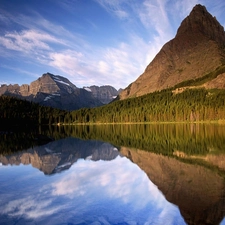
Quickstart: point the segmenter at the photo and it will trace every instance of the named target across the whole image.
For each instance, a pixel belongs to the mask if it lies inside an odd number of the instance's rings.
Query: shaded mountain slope
[[[128,86],[120,95],[120,99],[139,96],[156,91],[172,87],[184,81],[199,78],[209,73],[225,63],[225,54],[224,50],[225,44],[225,34],[224,29],[215,18],[208,12],[204,6],[200,5],[196,5],[191,12],[189,16],[184,19],[180,26],[174,39],[166,43],[148,66],[142,75],[135,81]]]
[[[46,73],[36,80],[30,83],[30,85],[26,84],[19,86],[18,84],[12,85],[1,85],[0,90],[0,95],[8,95],[38,103],[44,106],[49,106],[65,110],[74,110],[87,107],[87,108],[100,106],[108,103],[114,99],[114,97],[118,95],[118,93],[116,89],[110,86],[104,86],[100,87],[94,86],[83,88],[78,88],[66,78],[58,75],[54,75],[49,73]]]

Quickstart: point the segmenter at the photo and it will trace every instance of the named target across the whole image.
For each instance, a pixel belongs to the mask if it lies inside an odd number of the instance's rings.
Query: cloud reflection
[[[35,222],[44,222],[46,225],[50,220],[52,224],[72,223],[79,224],[116,224],[120,223],[127,224],[164,224],[165,220],[169,224],[185,224],[177,207],[166,201],[163,195],[154,184],[150,181],[145,173],[136,165],[126,158],[118,156],[117,158],[111,161],[102,161],[104,160],[95,161],[80,159],[68,170],[51,177],[41,176],[41,182],[36,183],[36,188],[31,188],[23,192],[20,190],[21,195],[16,197],[14,192],[7,191],[4,196],[4,201],[0,199],[0,220],[3,214],[8,218],[6,222],[11,222],[12,218],[19,218],[26,224],[26,219],[31,219]],[[25,180],[25,185],[29,185],[35,178]],[[24,186],[18,186],[18,190],[24,188]]]
[[[38,199],[36,198],[32,199],[31,197],[27,197],[27,198],[15,200],[10,201],[5,207],[1,209],[2,214],[7,214],[14,217],[16,216],[20,216],[22,215],[28,218],[39,218],[39,217],[51,215],[57,211],[58,211],[59,207],[55,208],[51,207],[52,201],[50,200]]]
[[[166,220],[167,222],[171,221],[172,222],[167,224],[174,224],[174,220],[179,220],[180,224],[184,223],[177,208],[173,205],[166,201],[163,195],[154,184],[150,181],[145,173],[136,165],[130,162],[127,158],[118,156],[116,160],[105,162],[107,161],[97,161],[99,162],[80,160],[75,164],[74,164],[66,175],[52,184],[52,195],[61,196],[72,199],[76,199],[82,196],[85,200],[82,204],[82,210],[79,208],[80,216],[84,214],[91,215],[94,205],[104,209],[107,216],[110,222],[114,219],[115,215],[106,211],[103,206],[117,209],[122,210],[124,218],[130,218],[134,215],[134,221],[141,219],[144,222],[149,222],[158,221],[157,225]]]

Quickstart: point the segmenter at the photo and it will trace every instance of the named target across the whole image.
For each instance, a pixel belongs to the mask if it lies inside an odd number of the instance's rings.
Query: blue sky
[[[124,88],[139,77],[146,67],[165,43],[174,37],[181,22],[190,12],[196,4],[205,5],[208,11],[224,26],[225,22],[225,0],[219,0],[107,0],[0,0],[0,84],[28,84],[47,72],[66,77],[78,87],[94,85],[111,85],[117,88]]]

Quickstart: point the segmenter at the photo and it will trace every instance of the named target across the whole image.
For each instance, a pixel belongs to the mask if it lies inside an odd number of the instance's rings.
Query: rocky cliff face
[[[100,100],[103,104],[107,104],[117,97],[117,96],[119,93],[114,87],[107,85],[103,86],[96,86],[84,87],[84,89],[92,92],[93,97],[94,97]]]
[[[82,88],[78,88],[72,83],[67,79],[61,76],[55,75],[49,73],[45,73],[41,77],[34,81],[29,85],[25,84],[21,86],[17,85],[2,85],[0,88],[0,95],[7,94],[5,95],[10,95],[38,103],[45,106],[49,106],[62,109],[69,110],[74,110],[85,107],[94,107],[103,105],[103,103],[90,92]]]
[[[120,95],[120,99],[140,96],[145,94],[175,86],[175,85],[184,81],[201,77],[214,70],[218,67],[225,63],[225,53],[224,49],[225,43],[225,34],[224,29],[215,18],[208,12],[204,6],[200,5],[196,5],[191,12],[189,16],[184,19],[180,26],[174,39],[166,43],[148,66],[142,75],[135,81],[128,86]]]

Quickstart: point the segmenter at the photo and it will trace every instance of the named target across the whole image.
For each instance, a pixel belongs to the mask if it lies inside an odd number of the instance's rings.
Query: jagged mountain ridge
[[[99,87],[94,85],[89,87],[84,87],[85,90],[92,92],[93,96],[98,99],[104,104],[108,104],[111,101],[116,98],[119,93],[115,88],[109,85],[101,86]]]
[[[217,68],[225,63],[225,34],[224,29],[216,19],[208,12],[204,6],[200,5],[196,5],[191,12],[182,22],[177,31],[175,38],[166,43],[145,70],[143,74],[138,77],[137,80],[130,84],[120,95],[120,99],[125,99],[131,97],[135,97],[156,91],[158,91],[172,87],[184,81],[200,78],[213,71]],[[222,80],[225,76],[223,73]]]
[[[78,88],[66,78],[58,75],[54,75],[50,73],[44,73],[41,77],[34,81],[30,85],[24,84],[20,86],[18,84],[12,85],[1,85],[0,90],[0,95],[8,95],[34,102],[38,103],[45,106],[49,106],[66,110],[74,110],[86,107],[94,107],[103,105],[108,103],[114,99],[114,95],[115,96],[119,95],[116,89],[110,86],[104,86],[104,92],[101,92],[101,86],[98,95],[95,93],[94,89],[88,87],[84,88]],[[104,99],[99,97],[103,96]],[[108,95],[104,95],[105,92]]]
[[[58,173],[62,171],[70,168],[79,159],[83,159],[96,161],[101,160],[109,161],[115,159],[118,155],[122,156],[116,147],[110,144],[101,141],[89,140],[83,140],[76,138],[69,137],[64,139],[59,140],[50,142],[48,144],[40,146],[36,146],[21,152],[15,153],[11,155],[0,155],[0,162],[3,165],[17,165],[22,164],[26,165],[30,164],[34,167],[42,171],[47,175]]]

